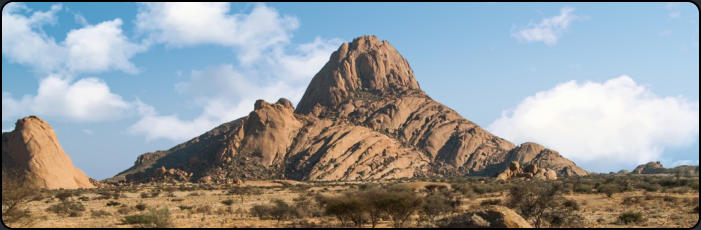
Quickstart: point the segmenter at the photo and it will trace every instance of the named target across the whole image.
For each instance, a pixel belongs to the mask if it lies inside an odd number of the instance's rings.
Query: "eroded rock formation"
[[[554,151],[533,143],[527,143],[518,147],[506,140],[493,135],[449,108],[433,100],[421,90],[407,61],[386,41],[380,41],[374,36],[362,36],[342,45],[333,53],[325,66],[314,76],[296,109],[284,98],[273,104],[260,100],[256,102],[254,110],[247,116],[221,125],[202,135],[168,150],[149,153],[139,156],[134,166],[107,181],[147,181],[164,179],[163,174],[154,172],[159,168],[178,169],[193,175],[184,180],[199,181],[205,178],[214,182],[224,182],[231,179],[364,180],[443,175],[475,175],[494,176],[505,169],[511,160],[550,169],[563,176],[588,174],[588,173]]]
[[[2,133],[2,166],[3,174],[7,173],[11,173],[12,177],[2,177],[18,179],[27,185],[39,188],[54,189],[62,188],[66,189],[85,188],[91,188],[95,187],[88,177],[79,169],[74,167],[71,160],[61,147],[53,130],[49,124],[43,120],[35,116],[30,116],[18,120],[13,131],[6,133]]]

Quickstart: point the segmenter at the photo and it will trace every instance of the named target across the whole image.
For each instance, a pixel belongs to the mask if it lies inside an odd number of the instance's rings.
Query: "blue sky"
[[[492,132],[517,144],[532,140],[556,150],[587,170],[603,172],[631,169],[641,162],[660,160],[666,166],[699,163],[698,117],[699,85],[699,10],[690,3],[220,3],[182,6],[159,3],[11,3],[2,10],[2,131],[13,130],[16,119],[35,113],[53,126],[63,147],[75,164],[93,178],[104,179],[130,167],[139,154],[168,148],[198,135],[222,123],[248,114],[257,98],[273,101],[280,97],[289,98],[296,104],[311,78],[340,44],[362,35],[372,34],[390,42],[409,62],[422,89],[435,99]]]

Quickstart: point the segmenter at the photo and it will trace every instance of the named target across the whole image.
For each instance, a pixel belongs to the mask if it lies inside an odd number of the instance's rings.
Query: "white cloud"
[[[116,69],[131,73],[136,73],[137,69],[129,60],[134,54],[144,51],[146,48],[130,42],[123,34],[121,28],[122,20],[118,18],[111,21],[106,21],[96,25],[89,25],[83,28],[77,30],[73,30],[68,33],[65,41],[65,45],[68,51],[67,66],[72,72],[99,72],[111,69]]]
[[[2,52],[10,61],[30,66],[41,73],[67,73],[71,76],[80,73],[94,73],[112,70],[119,70],[129,73],[136,73],[138,69],[128,60],[137,53],[145,51],[146,47],[130,42],[124,35],[121,28],[122,22],[119,18],[94,25],[86,25],[82,28],[69,31],[64,41],[59,43],[42,31],[42,26],[46,24],[55,24],[57,20],[56,14],[62,9],[61,4],[53,5],[49,11],[43,12],[35,12],[29,17],[22,15],[20,11],[31,11],[22,3],[10,3],[2,13]]]
[[[287,54],[282,51],[284,47],[277,47],[268,55],[257,62],[237,68],[230,64],[211,66],[204,69],[191,71],[187,80],[175,84],[175,91],[192,98],[203,110],[200,115],[191,120],[182,119],[174,115],[159,115],[153,111],[129,128],[130,132],[134,134],[144,134],[148,140],[162,138],[177,141],[182,141],[199,135],[221,124],[247,115],[252,111],[255,100],[263,99],[269,102],[274,102],[283,97],[296,104],[301,98],[311,77],[318,72],[341,42],[337,39],[327,40],[317,38],[313,42],[296,46],[297,54]]]
[[[8,60],[18,63],[31,66],[41,71],[50,71],[55,69],[60,66],[64,59],[65,55],[65,51],[62,46],[58,45],[53,38],[45,34],[40,28],[45,24],[55,24],[57,20],[56,14],[63,7],[59,4],[53,5],[49,11],[43,12],[34,12],[29,18],[18,13],[22,11],[30,11],[24,4],[12,2],[6,5],[2,12],[2,55],[10,58]]]
[[[261,56],[262,51],[277,44],[290,42],[290,31],[295,29],[300,25],[295,17],[279,15],[277,11],[262,4],[256,4],[250,14],[229,14],[230,3],[217,2],[203,3],[196,3],[178,2],[176,3],[140,3],[136,21],[137,29],[148,36],[152,42],[159,42],[178,47],[200,44],[215,44],[242,49],[239,57],[243,63],[251,63]]]
[[[502,112],[502,116],[491,124],[488,129],[497,135],[518,143],[533,141],[558,151],[564,156],[582,165],[588,165],[602,169],[615,166],[637,164],[660,159],[665,147],[684,146],[692,143],[697,140],[699,129],[699,101],[691,102],[681,96],[673,97],[660,97],[651,92],[647,87],[639,85],[626,75],[608,80],[604,83],[588,82],[580,84],[574,81],[559,84],[555,88],[537,93],[524,99],[514,110]]]
[[[64,78],[55,75],[51,75],[41,80],[39,84],[37,95],[25,95],[18,99],[13,98],[11,94],[3,91],[2,98],[2,120],[6,121],[33,114],[41,116],[52,116],[66,118],[76,121],[89,122],[117,119],[129,115],[132,105],[124,100],[118,95],[111,92],[109,88],[102,80],[95,78],[85,78],[72,82]]]
[[[511,32],[511,36],[516,38],[520,41],[531,42],[543,42],[548,45],[553,45],[557,43],[557,41],[569,27],[572,21],[579,17],[571,13],[575,10],[569,7],[561,8],[559,15],[542,19],[540,23],[529,23],[528,26],[523,27]]]

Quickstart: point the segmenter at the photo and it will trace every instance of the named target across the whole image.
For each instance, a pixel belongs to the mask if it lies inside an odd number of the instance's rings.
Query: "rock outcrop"
[[[53,130],[48,123],[37,117],[33,116],[29,116],[18,120],[13,131],[6,133],[2,133],[2,167],[3,173],[12,173],[12,177],[2,177],[5,178],[15,178],[25,183],[25,185],[39,188],[54,189],[62,188],[66,189],[85,188],[91,188],[95,187],[88,177],[79,169],[74,167],[71,160],[61,147]]]
[[[331,55],[330,60],[312,79],[296,109],[284,98],[273,104],[258,100],[254,110],[247,116],[221,125],[202,135],[168,150],[149,153],[139,156],[134,166],[106,181],[146,181],[165,178],[160,174],[155,174],[155,170],[162,167],[167,169],[176,168],[193,175],[186,180],[197,181],[207,176],[215,183],[232,179],[364,180],[443,175],[447,176],[468,175],[494,176],[503,170],[512,159],[550,169],[563,176],[588,174],[588,173],[554,151],[535,144],[525,144],[517,148],[510,142],[493,135],[449,108],[433,100],[421,90],[407,61],[386,41],[380,41],[374,36],[362,36],[342,45]]]
[[[634,174],[648,174],[663,173],[665,169],[662,164],[658,161],[654,162],[649,162],[645,164],[637,166],[632,172]]]
[[[463,213],[459,215],[444,218],[437,221],[437,225],[441,228],[533,228],[533,226],[522,217],[514,211],[506,207],[494,205],[480,210]]]
[[[557,179],[557,173],[553,169],[547,168],[538,168],[538,166],[534,164],[527,165],[524,167],[520,167],[519,161],[512,161],[507,169],[506,169],[495,177],[499,180],[506,180],[515,178],[536,179],[543,179],[552,180]]]

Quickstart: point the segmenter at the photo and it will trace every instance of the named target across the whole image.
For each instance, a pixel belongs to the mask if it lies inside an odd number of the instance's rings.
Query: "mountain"
[[[64,188],[64,189],[87,188],[91,188],[95,187],[87,176],[79,169],[74,167],[71,160],[61,147],[55,134],[50,125],[43,120],[35,116],[28,116],[17,121],[14,130],[6,133],[2,133],[2,166],[3,180],[16,178],[27,185],[40,188],[53,189]]]
[[[588,173],[554,151],[534,143],[527,143],[517,146],[502,138],[493,135],[446,106],[435,101],[422,91],[408,62],[386,41],[380,41],[374,36],[362,36],[340,46],[311,81],[296,109],[287,99],[280,99],[274,105],[261,100],[255,102],[254,110],[249,115],[221,125],[202,135],[165,151],[147,153],[138,157],[134,166],[105,181],[112,182],[122,181],[139,182],[167,180],[230,182],[237,179],[356,180],[399,178],[442,175],[447,176],[469,175],[494,176],[505,169],[512,160],[525,164],[551,169],[563,176],[584,175]]]

